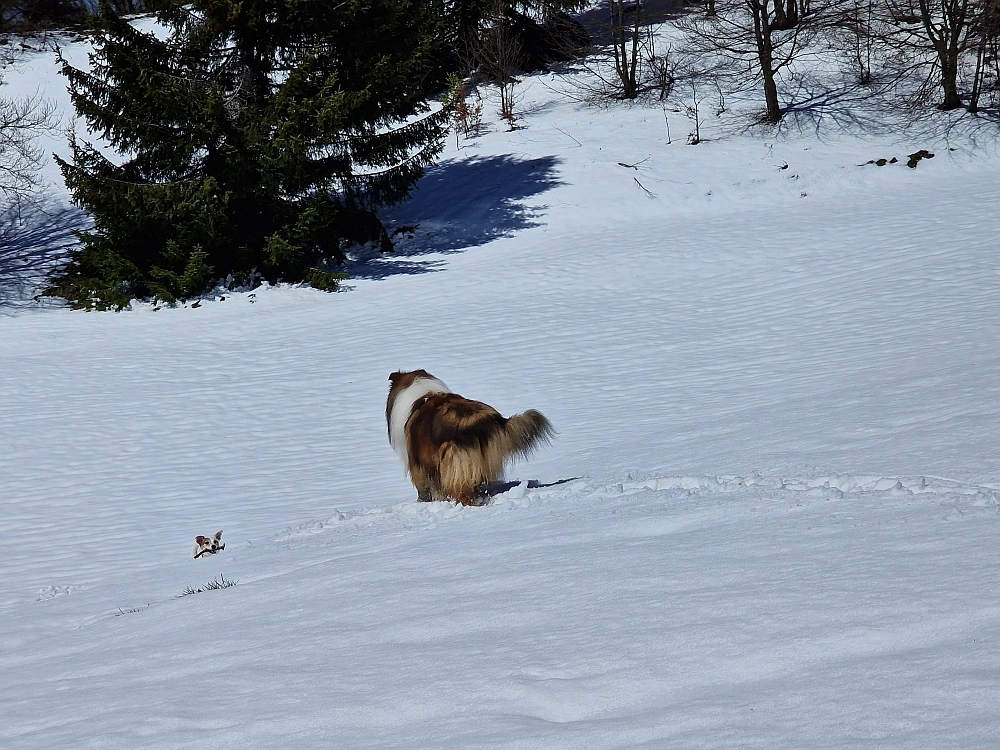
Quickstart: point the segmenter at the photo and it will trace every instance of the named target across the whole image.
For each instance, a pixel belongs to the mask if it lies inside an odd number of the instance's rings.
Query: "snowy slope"
[[[697,748],[995,747],[998,602],[994,582],[997,492],[944,482],[906,483],[840,476],[808,484],[668,477],[603,486],[588,482],[478,510],[406,505],[332,517],[234,545],[206,564],[164,555],[155,569],[127,548],[109,581],[59,597],[53,589],[19,605],[17,619],[33,625],[3,660],[19,677],[3,681],[4,747],[191,747],[201,743],[255,747],[452,748],[690,747]],[[220,573],[237,586],[180,597],[184,586],[198,586]]]
[[[666,142],[663,111],[651,106],[592,107],[558,96],[558,79],[537,76],[524,87],[522,129],[508,134],[499,127],[449,150],[409,202],[390,211],[392,225],[419,225],[394,257],[358,260],[349,292],[333,295],[284,286],[205,299],[200,306],[97,315],[19,304],[0,311],[0,567],[0,748],[187,748],[199,743],[252,748],[622,748],[993,748],[1000,733],[996,533],[1000,530],[1000,465],[994,429],[1000,414],[1000,293],[998,163],[993,147],[898,132],[761,135],[723,118],[698,147]],[[517,477],[575,481],[539,491],[518,487],[486,509],[417,504],[385,437],[384,402],[390,370],[425,367],[460,392],[509,412],[538,407],[561,432]],[[189,559],[192,537],[224,529],[227,551],[206,561]],[[922,148],[937,154],[915,168],[864,164]],[[22,74],[59,93],[43,55]],[[222,576],[237,586],[180,596]]]

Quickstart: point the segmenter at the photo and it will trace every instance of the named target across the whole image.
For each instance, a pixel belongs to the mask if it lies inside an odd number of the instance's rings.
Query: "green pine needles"
[[[160,29],[144,31],[122,18],[103,0],[100,15],[93,20],[94,46],[89,72],[61,60],[76,111],[103,145],[72,139],[72,161],[58,160],[75,202],[93,215],[93,230],[80,234],[81,244],[68,266],[52,278],[47,294],[64,297],[77,307],[122,309],[137,297],[171,302],[203,292],[221,279],[307,282],[333,290],[342,276],[330,271],[343,260],[343,238],[358,239],[359,225],[386,250],[392,246],[372,209],[403,200],[441,147],[450,115],[445,109],[431,112],[426,103],[441,18],[435,0],[162,0],[153,3]]]

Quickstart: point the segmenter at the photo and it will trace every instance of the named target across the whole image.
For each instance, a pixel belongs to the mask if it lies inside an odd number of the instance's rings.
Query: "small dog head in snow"
[[[214,554],[225,549],[225,544],[221,542],[222,531],[218,531],[213,537],[196,536],[193,551],[193,557],[196,559],[205,556]]]

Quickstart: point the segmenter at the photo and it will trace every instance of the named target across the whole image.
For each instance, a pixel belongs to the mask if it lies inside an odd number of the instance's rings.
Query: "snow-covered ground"
[[[538,75],[524,81],[520,131],[504,132],[487,101],[488,133],[450,148],[410,201],[388,213],[392,226],[419,225],[394,257],[360,260],[345,294],[281,287],[217,296],[190,307],[87,313],[21,303],[0,309],[0,747],[7,748],[576,748],[995,748],[1000,738],[999,456],[995,434],[1000,412],[1000,163],[993,145],[954,134],[950,141],[905,130],[746,131],[737,113],[709,122],[706,142],[685,146],[686,120],[657,106],[591,106],[558,95],[566,80]],[[506,413],[537,407],[561,434],[514,476],[564,484],[538,489],[516,488],[482,509],[418,503],[385,437],[384,406],[389,371],[421,367]],[[59,92],[51,57],[43,55],[7,77],[13,90]],[[192,538],[224,529],[225,552],[192,561]],[[932,151],[915,169],[866,161]],[[232,587],[184,594],[225,579]]]

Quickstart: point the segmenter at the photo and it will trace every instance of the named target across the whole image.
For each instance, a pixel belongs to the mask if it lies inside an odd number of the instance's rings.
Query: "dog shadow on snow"
[[[382,254],[370,247],[356,248],[348,253],[350,258],[343,268],[354,278],[380,279],[399,274],[419,274],[440,270],[444,265],[442,258],[420,257],[460,252],[541,224],[539,218],[546,207],[526,202],[562,183],[557,178],[558,157],[553,156],[525,159],[508,154],[504,155],[452,159],[428,169],[416,186],[409,200],[397,206],[381,211],[380,215],[395,244],[395,252]]]
[[[83,211],[52,198],[46,197],[32,200],[25,200],[0,209],[0,309],[34,304],[33,297],[39,293],[45,285],[49,275],[67,261],[69,250],[79,243],[74,232],[90,228],[89,221]]]

